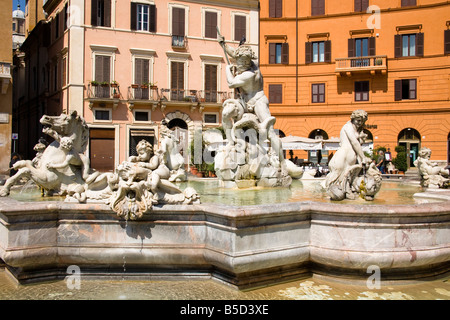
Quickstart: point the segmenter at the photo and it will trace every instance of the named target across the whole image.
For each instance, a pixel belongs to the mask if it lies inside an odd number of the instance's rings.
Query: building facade
[[[12,140],[12,85],[11,76],[13,49],[12,45],[13,41],[13,35],[12,2],[8,1],[4,3],[3,10],[1,10],[0,15],[0,38],[2,45],[0,49],[0,175],[9,174],[9,164],[11,156]]]
[[[387,147],[395,157],[395,146],[404,145],[411,160],[407,163],[412,166],[420,147],[429,147],[432,151],[432,159],[449,162],[450,68],[450,5],[448,1],[430,0],[382,0],[378,1],[360,0],[332,1],[328,0],[261,0],[260,23],[260,63],[271,105],[271,113],[277,117],[277,127],[284,135],[330,139],[339,137],[340,128],[348,121],[353,110],[365,109],[369,116],[366,131],[375,147]],[[317,161],[312,152],[295,150],[293,154],[313,162]],[[329,151],[323,150],[322,163],[326,163]]]
[[[91,160],[91,167],[101,171],[111,171],[120,163],[135,153],[136,144],[142,139],[149,140],[157,149],[161,123],[165,123],[176,132],[183,145],[183,153],[187,158],[187,148],[196,130],[203,130],[221,125],[220,112],[223,100],[233,95],[226,82],[225,71],[226,61],[223,50],[217,41],[217,27],[230,45],[237,46],[242,38],[257,51],[259,18],[258,1],[165,1],[143,0],[120,1],[104,0],[48,0],[43,3],[46,19],[37,24],[30,34],[45,47],[46,63],[38,66],[26,61],[40,51],[32,49],[34,40],[27,38],[24,48],[27,78],[31,77],[35,66],[37,71],[36,81],[44,86],[45,103],[31,107],[39,113],[53,115],[75,112],[84,116],[90,128],[90,134],[88,154]],[[25,149],[31,150],[36,140],[30,140]],[[43,58],[42,54],[35,59],[36,64]],[[49,35],[47,40],[43,34]]]

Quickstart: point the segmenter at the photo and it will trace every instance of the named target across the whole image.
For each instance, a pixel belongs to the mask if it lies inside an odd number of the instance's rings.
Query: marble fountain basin
[[[405,204],[373,203],[369,205],[360,201],[340,203],[317,200],[274,200],[257,205],[234,205],[228,199],[223,203],[209,201],[194,205],[172,205],[156,206],[139,221],[123,221],[107,205],[92,203],[82,204],[59,201],[20,201],[10,197],[0,198],[0,256],[8,272],[20,283],[66,278],[68,266],[75,265],[79,267],[84,278],[169,279],[192,278],[212,278],[241,289],[248,289],[306,277],[316,274],[352,279],[367,279],[369,267],[377,266],[380,270],[381,280],[409,280],[446,275],[450,269],[450,199],[447,191],[417,193],[418,200]]]

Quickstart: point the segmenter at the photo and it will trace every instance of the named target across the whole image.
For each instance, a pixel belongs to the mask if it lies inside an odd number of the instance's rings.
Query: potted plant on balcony
[[[93,86],[98,86],[99,84],[97,81],[93,80],[89,82],[91,83],[90,84]]]
[[[110,82],[106,81],[104,81],[99,84],[104,87],[110,86]]]
[[[146,82],[142,84],[141,87],[143,89],[148,89],[149,85],[149,84],[150,83]]]
[[[139,88],[139,85],[137,84],[131,84],[131,86],[134,90],[135,89]]]
[[[111,82],[110,85],[110,86],[115,88],[119,86],[118,85],[117,80],[116,82],[115,80]]]
[[[376,58],[375,61],[375,66],[381,66],[383,63],[383,59],[381,58]]]

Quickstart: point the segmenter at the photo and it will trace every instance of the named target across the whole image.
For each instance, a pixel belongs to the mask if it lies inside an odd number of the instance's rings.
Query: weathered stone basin
[[[310,201],[240,207],[220,204],[168,205],[158,207],[138,221],[123,221],[106,205],[57,202],[22,202],[3,197],[0,201],[0,256],[10,273],[20,282],[65,278],[68,265],[80,266],[83,277],[102,278],[124,277],[132,279],[143,279],[209,276],[244,289],[318,274],[355,278],[368,277],[367,268],[374,265],[380,268],[382,280],[413,279],[444,274],[450,270],[450,201],[405,205],[365,205],[315,202]]]

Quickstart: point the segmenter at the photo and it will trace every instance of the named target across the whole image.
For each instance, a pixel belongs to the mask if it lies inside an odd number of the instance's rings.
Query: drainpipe
[[[296,45],[296,103],[298,103],[299,94],[298,91],[299,87],[298,71],[299,64],[298,66],[298,0],[296,0],[296,43],[295,41]]]

